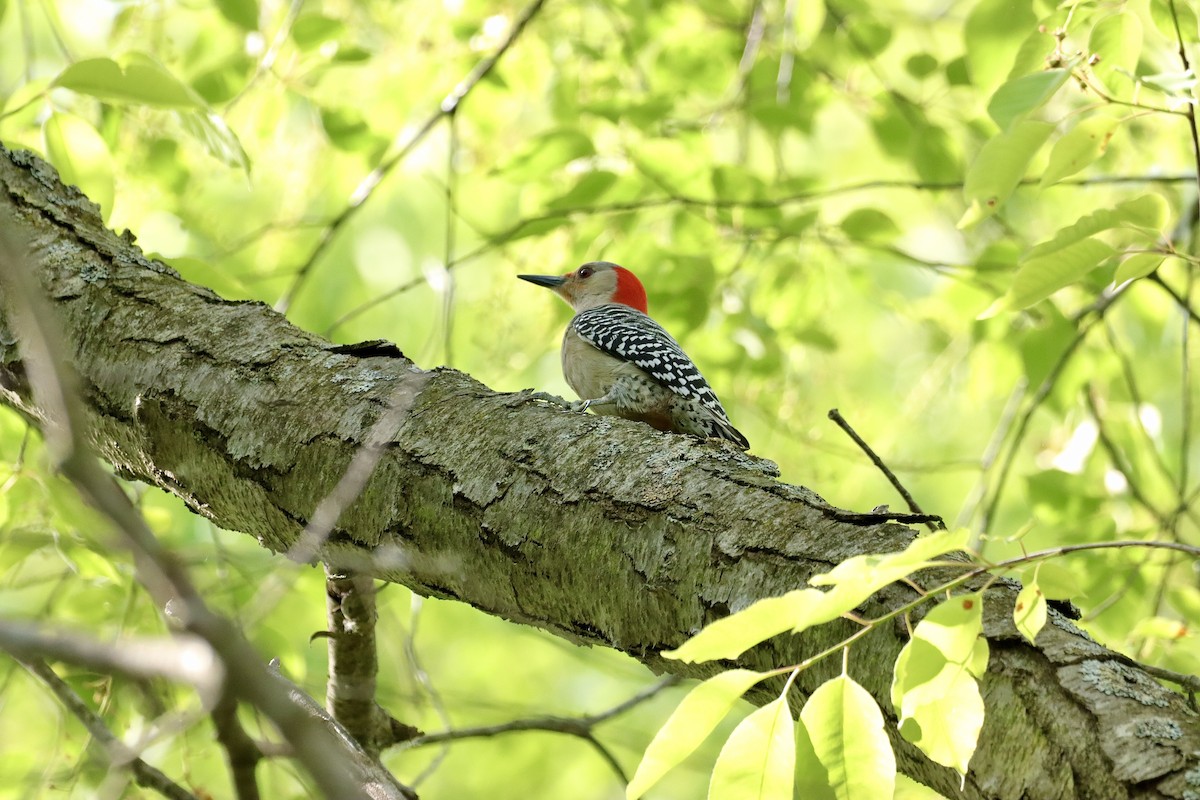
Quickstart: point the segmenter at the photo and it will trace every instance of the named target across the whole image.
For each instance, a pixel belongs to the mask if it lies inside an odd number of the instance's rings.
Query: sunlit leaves
[[[1175,42],[1179,34],[1193,38],[1198,28],[1198,22],[1196,14],[1189,4],[1179,2],[1153,2],[1149,4],[1151,19],[1160,32],[1168,41]]]
[[[700,662],[723,658],[732,659],[762,641],[789,630],[831,620],[853,607],[849,605],[840,610],[829,606],[827,593],[814,589],[793,590],[782,596],[761,599],[742,610],[713,622],[678,648],[662,653],[665,657],[690,662]]]
[[[796,745],[794,791],[796,797],[808,800],[835,800],[836,796],[829,782],[828,772],[818,757],[807,729],[802,721],[797,721],[795,728],[795,739]]]
[[[814,752],[827,771],[838,800],[874,800],[893,797],[896,777],[895,757],[885,730],[883,717],[875,701],[865,689],[844,674],[822,684],[812,695],[801,712],[801,718],[810,736]]]
[[[1013,617],[1017,630],[1031,642],[1035,641],[1037,635],[1044,626],[1047,619],[1047,607],[1046,598],[1036,583],[1027,583],[1020,591],[1015,600]]]
[[[941,531],[918,537],[903,552],[877,555],[857,556],[844,560],[828,573],[812,577],[811,585],[835,587],[831,593],[853,608],[880,589],[891,583],[928,566],[939,556],[965,548],[969,537],[969,532],[965,529]]]
[[[43,126],[43,135],[48,156],[58,171],[64,183],[76,185],[91,199],[100,205],[104,218],[111,212],[114,196],[114,179],[110,154],[107,144],[92,126],[82,119],[70,114],[54,114],[47,118]]]
[[[713,622],[678,648],[662,653],[665,657],[691,662],[735,658],[749,648],[786,631],[799,633],[813,626],[830,621],[853,609],[877,591],[891,583],[928,566],[940,555],[965,548],[970,531],[941,531],[917,538],[903,552],[853,557],[840,563],[828,573],[812,577],[812,586],[831,586],[830,592],[810,588],[794,590],[781,596],[758,600],[746,608]]]
[[[345,25],[341,20],[318,13],[307,13],[299,16],[291,30],[291,36],[299,47],[306,50],[314,48],[326,42],[335,40],[345,32]]]
[[[1148,275],[1158,268],[1165,259],[1165,255],[1160,253],[1134,253],[1125,258],[1118,266],[1114,276],[1114,283],[1119,284]]]
[[[960,227],[968,227],[994,214],[1007,199],[1023,178],[1028,165],[1054,129],[1052,124],[1031,120],[1023,120],[1011,129],[992,138],[986,143],[968,170],[964,186],[964,195],[969,207],[959,222]]]
[[[820,0],[798,0],[795,4],[795,10],[793,16],[793,34],[795,38],[794,46],[801,49],[808,47],[820,32],[826,17],[826,4]]]
[[[893,800],[947,800],[943,795],[903,774],[897,773],[896,790]]]
[[[614,172],[600,170],[585,172],[568,191],[548,203],[548,208],[554,210],[580,208],[597,201],[617,183],[618,177]]]
[[[1036,255],[1023,260],[1010,288],[1005,305],[1010,309],[1023,309],[1044,299],[1054,292],[1077,281],[1111,257],[1116,252],[1111,245],[1094,238],[1086,238],[1055,249],[1042,255]]]
[[[502,169],[507,176],[514,180],[519,180],[542,176],[564,166],[575,159],[594,154],[595,150],[591,140],[579,130],[569,129],[560,129],[547,132],[532,138],[526,147],[506,163]]]
[[[793,795],[793,782],[796,757],[795,726],[785,695],[751,713],[739,724],[724,745],[713,768],[708,796],[709,800],[791,800]]]
[[[257,30],[258,26],[259,7],[257,0],[216,0],[216,4],[223,17],[235,25],[247,31]]]
[[[897,660],[892,687],[892,701],[899,717],[901,733],[935,761],[964,773],[975,749],[984,716],[984,707],[976,679],[986,672],[988,653],[986,640],[982,638],[982,594],[955,595],[930,611],[919,624]]]
[[[164,67],[149,57],[135,54],[128,56],[123,65],[107,58],[96,58],[79,61],[63,70],[55,80],[55,85],[93,96],[106,101],[141,104],[163,108],[182,110],[192,110],[204,108],[203,101]]]
[[[1013,124],[1025,118],[1029,113],[1045,104],[1065,83],[1071,74],[1069,69],[1060,68],[1047,70],[1020,77],[1005,83],[996,91],[988,105],[988,113],[1002,130],[1009,131]]]
[[[1081,121],[1055,142],[1050,154],[1047,168],[1042,174],[1040,188],[1044,188],[1078,172],[1094,162],[1103,155],[1118,125],[1118,120],[1104,116],[1096,116]]]
[[[965,51],[972,79],[977,88],[988,89],[998,84],[1008,73],[1013,61],[1013,55],[1020,42],[1036,29],[1037,19],[1028,0],[1013,3],[1009,0],[983,0],[972,8],[965,25]]]
[[[1039,589],[1049,600],[1067,600],[1079,594],[1080,590],[1079,580],[1074,571],[1064,564],[1054,560],[1049,560],[1038,563],[1032,572],[1028,572],[1021,578],[1025,583],[1037,585]]]
[[[1098,59],[1092,68],[1092,74],[1111,90],[1125,82],[1131,81],[1136,68],[1142,45],[1143,34],[1140,19],[1136,14],[1123,11],[1103,18],[1092,29],[1088,44],[1090,53]]]
[[[723,672],[696,686],[681,702],[652,740],[626,790],[628,800],[640,797],[660,780],[666,773],[689,755],[701,744],[747,690],[764,678],[764,674],[743,669]]]
[[[1059,230],[1052,239],[1036,246],[1023,258],[1004,303],[1010,309],[1025,308],[1044,299],[1054,292],[1079,280],[1106,261],[1116,252],[1113,246],[1097,238],[1097,234],[1118,228],[1133,232],[1134,240],[1151,247],[1157,244],[1158,231],[1165,225],[1169,211],[1166,201],[1158,194],[1149,194],[1118,204],[1115,208],[1098,210]]]

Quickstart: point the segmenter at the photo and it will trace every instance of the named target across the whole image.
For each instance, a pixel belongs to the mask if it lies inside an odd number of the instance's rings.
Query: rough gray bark
[[[377,467],[320,547],[319,558],[406,585],[418,593],[466,602],[488,613],[546,629],[577,642],[620,649],[658,671],[701,677],[716,669],[664,660],[659,656],[708,622],[761,597],[782,594],[851,555],[902,549],[916,533],[900,525],[854,525],[806,490],[776,482],[762,463],[729,449],[619,420],[568,413],[529,402],[526,396],[498,394],[454,370],[423,371],[389,348],[340,348],[295,327],[260,303],[229,302],[145,258],[128,237],[105,230],[92,203],[59,183],[52,169],[27,154],[0,151],[0,221],[31,243],[31,260],[59,314],[81,380],[96,450],[124,475],[162,487],[223,528],[249,533],[275,552],[293,547],[320,499],[331,492],[386,410],[395,407]],[[984,687],[988,720],[963,790],[952,772],[932,764],[893,734],[901,770],[952,798],[1200,797],[1200,721],[1184,699],[1089,639],[1056,613],[1033,647],[1019,637],[1011,622],[1012,588],[991,588],[984,608],[992,655]],[[852,646],[849,671],[889,711],[888,687],[904,629],[887,625]],[[741,656],[738,665],[758,670],[796,662],[841,640],[857,628],[842,620],[796,636],[779,637]],[[28,393],[18,349],[0,316],[0,399],[44,424]],[[912,590],[898,585],[881,592],[866,611],[869,616],[912,599]],[[800,677],[798,690],[806,694],[841,667],[823,662]]]

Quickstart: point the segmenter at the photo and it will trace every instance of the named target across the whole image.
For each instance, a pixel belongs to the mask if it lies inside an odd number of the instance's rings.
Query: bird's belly
[[[600,415],[615,415],[644,422],[661,430],[673,429],[671,412],[672,392],[654,381],[634,364],[621,360],[595,348],[569,329],[563,341],[562,360],[563,372],[567,383],[582,400],[594,400],[613,393],[613,404],[592,406],[591,410]]]

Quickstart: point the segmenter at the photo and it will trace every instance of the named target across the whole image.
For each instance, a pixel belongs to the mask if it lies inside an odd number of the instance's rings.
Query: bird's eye
[[[590,277],[594,272],[593,268],[589,267],[582,267],[577,271],[577,275],[579,279],[586,279]]]

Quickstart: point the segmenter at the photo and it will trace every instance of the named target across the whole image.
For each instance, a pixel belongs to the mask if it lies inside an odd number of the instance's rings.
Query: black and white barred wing
[[[619,304],[607,304],[581,312],[572,320],[572,326],[583,339],[596,348],[621,360],[633,363],[658,383],[684,398],[695,400],[723,421],[728,422],[726,414],[717,396],[696,366],[670,334],[650,317],[630,307]]]

